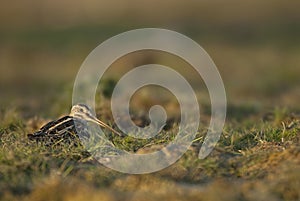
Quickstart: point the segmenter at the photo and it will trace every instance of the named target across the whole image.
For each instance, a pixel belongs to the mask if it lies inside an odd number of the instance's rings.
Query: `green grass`
[[[0,129],[1,133],[0,150],[0,199],[5,200],[33,199],[42,200],[46,198],[50,200],[63,200],[70,196],[76,200],[82,200],[84,196],[80,192],[84,193],[88,192],[92,199],[97,200],[100,196],[108,197],[107,200],[130,200],[133,195],[145,196],[149,194],[149,200],[159,197],[170,199],[174,196],[180,200],[184,199],[207,200],[200,196],[220,198],[224,198],[222,194],[214,194],[211,188],[215,188],[215,191],[223,191],[222,186],[228,186],[226,193],[231,199],[254,200],[259,195],[263,197],[269,196],[291,200],[299,199],[299,184],[300,174],[299,157],[300,151],[299,147],[300,131],[299,119],[295,118],[289,110],[280,111],[277,107],[270,115],[274,120],[261,121],[257,120],[247,120],[238,123],[233,120],[227,124],[216,148],[206,159],[202,160],[197,159],[198,148],[205,133],[200,131],[192,147],[184,155],[181,159],[171,166],[159,172],[145,175],[129,175],[116,172],[97,164],[90,158],[84,156],[82,148],[65,145],[54,147],[46,147],[41,144],[29,142],[25,135],[33,129],[17,112],[12,110],[2,111]],[[153,151],[158,148],[149,143],[164,145],[171,141],[176,132],[171,129],[154,138],[151,143],[147,140],[137,141],[128,136],[123,139],[119,137],[112,137],[112,141],[119,147],[132,152],[145,153]],[[279,121],[293,126],[287,128]],[[73,188],[77,189],[76,194],[71,193]],[[42,120],[38,119],[35,123],[39,124]],[[260,119],[260,115],[256,115],[256,119]],[[250,185],[252,190],[246,190]]]

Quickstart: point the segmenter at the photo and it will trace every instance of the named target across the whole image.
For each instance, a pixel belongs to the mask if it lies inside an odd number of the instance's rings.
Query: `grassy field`
[[[19,6],[8,5],[0,7],[0,190],[0,200],[123,200],[296,200],[300,199],[300,65],[300,28],[299,1],[293,1],[286,3],[279,1],[246,1],[242,4],[234,0],[224,3],[222,1],[184,4],[177,1],[166,1],[158,8],[153,4],[142,5],[138,2],[132,7],[121,4],[89,2],[84,8],[77,0],[69,8],[67,2],[59,3],[29,1]],[[66,145],[48,147],[31,142],[27,138],[27,134],[35,131],[45,123],[68,113],[71,107],[73,82],[82,62],[92,49],[109,37],[128,30],[143,27],[157,27],[168,28],[187,35],[200,44],[209,54],[216,64],[224,81],[228,100],[227,117],[221,138],[213,151],[207,158],[200,160],[197,156],[208,126],[210,115],[210,103],[206,88],[200,78],[182,61],[169,55],[160,56],[157,52],[134,53],[115,62],[100,84],[96,105],[97,117],[110,124],[114,124],[110,111],[110,100],[107,96],[111,91],[112,83],[133,67],[155,61],[174,68],[188,79],[197,93],[201,110],[201,124],[193,144],[180,160],[168,168],[155,173],[140,175],[123,174],[104,167],[85,154],[83,148]],[[177,133],[179,107],[169,93],[165,100],[157,90],[146,88],[133,96],[131,107],[137,124],[144,125],[147,118],[144,114],[154,104],[161,104],[167,109],[171,122],[169,128],[151,140],[138,141],[128,137],[123,138],[110,136],[111,140],[119,147],[133,153],[147,153],[158,149],[172,140]],[[156,15],[153,15],[152,9],[156,9]],[[174,12],[166,12],[170,8]]]
[[[116,172],[98,164],[93,160],[85,156],[82,149],[68,145],[57,147],[48,147],[28,141],[26,134],[40,126],[45,120],[38,118],[24,119],[16,111],[10,110],[2,111],[1,125],[0,186],[2,200],[83,200],[87,199],[96,200],[154,200],[158,199],[175,200],[293,200],[299,199],[300,160],[299,135],[299,114],[287,110],[275,109],[269,113],[263,114],[242,107],[234,109],[240,111],[238,116],[248,116],[237,119],[233,118],[228,120],[224,129],[223,134],[217,146],[211,154],[204,160],[199,160],[197,156],[205,131],[205,127],[200,128],[199,133],[194,141],[193,145],[183,157],[173,165],[159,172],[143,175],[130,175]],[[114,143],[121,148],[132,152],[147,153],[157,149],[157,146],[150,144],[167,144],[174,134],[174,128],[149,141],[143,142],[136,142],[129,137],[123,138],[117,137],[113,138]]]

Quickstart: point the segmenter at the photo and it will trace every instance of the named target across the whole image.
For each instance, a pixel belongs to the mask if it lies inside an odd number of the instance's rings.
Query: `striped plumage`
[[[32,134],[28,134],[28,138],[31,140],[42,141],[49,145],[63,141],[69,143],[75,143],[79,139],[78,136],[80,133],[80,137],[84,137],[89,138],[88,126],[88,122],[92,122],[97,124],[104,128],[108,129],[114,133],[121,136],[121,134],[103,122],[97,119],[92,113],[88,106],[81,104],[77,104],[72,107],[70,114],[59,119],[48,123],[42,127],[36,132]]]

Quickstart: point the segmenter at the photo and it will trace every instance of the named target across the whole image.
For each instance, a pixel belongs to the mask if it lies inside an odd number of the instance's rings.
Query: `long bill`
[[[120,136],[123,136],[121,133],[115,130],[111,127],[106,124],[98,119],[94,117],[90,117],[91,121],[95,122],[95,123],[100,125],[101,127],[109,129],[111,131],[116,134]]]

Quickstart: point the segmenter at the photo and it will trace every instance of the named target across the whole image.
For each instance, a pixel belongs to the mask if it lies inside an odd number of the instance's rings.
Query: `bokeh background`
[[[229,105],[246,104],[260,109],[277,107],[287,107],[299,110],[300,86],[300,14],[299,10],[300,4],[298,0],[283,1],[279,0],[267,0],[263,1],[255,0],[240,1],[236,0],[192,1],[187,2],[170,0],[160,1],[156,0],[150,1],[98,1],[92,0],[84,1],[55,1],[47,0],[39,1],[30,0],[14,2],[1,0],[0,13],[0,102],[1,108],[16,107],[28,118],[35,115],[53,117],[68,111],[71,104],[71,90],[77,72],[87,55],[98,45],[105,40],[117,34],[136,28],[153,27],[170,29],[186,35],[196,41],[207,51],[218,67],[225,84]],[[146,60],[139,55],[133,59],[119,63],[114,72],[142,63],[137,59]],[[180,69],[178,62],[168,62],[176,66]]]

